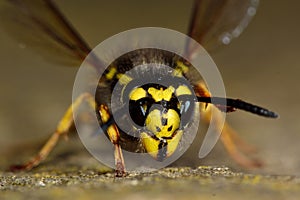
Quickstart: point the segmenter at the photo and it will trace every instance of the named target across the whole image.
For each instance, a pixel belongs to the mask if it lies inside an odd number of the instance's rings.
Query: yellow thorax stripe
[[[113,79],[117,71],[117,70],[116,66],[112,66],[109,70],[107,74],[105,75],[108,80],[109,80]]]
[[[119,79],[120,84],[125,85],[129,83],[131,80],[132,82],[132,77],[129,76],[125,74],[119,73],[116,75],[117,79]]]
[[[164,100],[169,101],[170,101],[171,97],[175,90],[174,87],[170,86],[166,89],[161,88],[159,89],[158,89],[151,87],[148,89],[148,92],[156,102]]]
[[[182,73],[186,73],[188,71],[188,67],[181,61],[177,61],[176,64],[177,65],[174,71],[173,72],[173,76],[177,76],[180,77],[184,74]]]
[[[112,66],[111,69],[110,67],[108,73],[105,74],[106,79],[111,80],[115,77],[119,80],[122,85],[126,85],[127,84],[131,81],[132,81],[132,78],[129,76],[125,74],[119,73],[118,74],[117,68],[116,66]]]

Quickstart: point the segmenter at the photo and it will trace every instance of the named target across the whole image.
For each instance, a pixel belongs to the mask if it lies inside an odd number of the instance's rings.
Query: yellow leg
[[[126,175],[125,170],[125,165],[123,156],[121,148],[119,143],[120,137],[119,131],[116,125],[114,124],[113,124],[109,126],[106,131],[108,135],[110,140],[113,144],[115,148],[114,154],[115,162],[116,170],[115,168],[115,173],[117,177],[121,177]],[[107,123],[110,118],[110,114],[108,109],[107,106],[103,105],[100,105],[99,112],[103,123]]]
[[[11,166],[10,170],[12,171],[25,170],[29,170],[36,166],[38,166],[42,161],[46,159],[49,154],[53,149],[56,145],[60,137],[60,136],[64,135],[67,136],[67,134],[74,123],[73,116],[73,111],[77,109],[83,102],[87,102],[88,104],[94,108],[96,108],[96,104],[94,99],[90,94],[86,93],[81,95],[75,100],[75,101],[67,110],[57,126],[56,130],[51,136],[39,152],[38,154],[29,161],[22,165],[19,165]]]
[[[254,168],[261,167],[262,165],[261,161],[251,158],[248,157],[240,151],[242,149],[239,149],[234,137],[232,135],[232,128],[227,124],[225,124],[223,130],[221,137],[221,141],[222,141],[226,149],[234,160],[240,165],[243,167],[248,168]]]
[[[240,165],[246,168],[250,168],[259,167],[263,164],[259,161],[249,157],[245,155],[245,154],[256,151],[254,147],[248,144],[238,136],[236,132],[226,123],[225,122],[221,136],[221,140],[223,143],[230,156]],[[200,81],[195,87],[195,89],[196,95],[200,96],[209,97],[211,96],[204,83]],[[217,109],[215,106],[211,105],[204,105],[206,106],[202,106],[202,113],[204,113],[204,119],[206,123],[210,123],[211,117],[211,109]],[[219,126],[218,124],[215,125]]]

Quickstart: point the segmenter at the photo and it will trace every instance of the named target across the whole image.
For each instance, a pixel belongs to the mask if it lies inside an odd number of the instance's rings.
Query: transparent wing
[[[40,54],[54,61],[64,62],[64,64],[76,65],[77,67],[86,56],[91,50],[91,49],[88,45],[66,19],[51,0],[6,0],[1,8],[1,26],[11,35],[21,43],[25,47],[30,46],[30,48],[39,51],[47,51]]]
[[[200,43],[206,50],[210,51],[221,45],[225,45],[230,44],[231,40],[239,36],[247,26],[253,17],[256,13],[257,8],[259,4],[259,0],[195,0],[194,4],[189,28],[188,35]]]
[[[240,35],[247,26],[255,14],[260,0],[195,0],[192,12],[188,33],[189,36],[198,42],[208,51],[212,51],[220,46],[229,44],[232,40]],[[218,116],[220,113],[216,112],[213,117],[200,149],[199,156],[201,158],[205,157],[212,149],[220,137],[223,120],[220,124],[220,120]],[[194,45],[190,39],[186,44],[186,55],[191,59],[197,59],[197,52],[200,48]]]

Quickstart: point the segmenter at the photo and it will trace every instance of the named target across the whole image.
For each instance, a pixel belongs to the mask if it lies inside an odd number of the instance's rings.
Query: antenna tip
[[[277,113],[267,110],[263,110],[263,113],[261,113],[263,116],[271,118],[279,118],[279,115]]]

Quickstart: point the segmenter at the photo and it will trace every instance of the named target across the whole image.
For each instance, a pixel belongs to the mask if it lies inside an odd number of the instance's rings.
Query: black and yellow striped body
[[[96,95],[96,101],[99,105],[104,104],[108,106],[112,113],[113,119],[120,131],[120,144],[123,149],[134,152],[147,152],[157,160],[162,161],[166,158],[172,155],[177,148],[183,136],[183,131],[189,124],[195,114],[195,109],[196,101],[194,92],[184,75],[188,70],[188,66],[182,63],[186,62],[180,57],[173,53],[156,49],[140,49],[126,54],[120,57],[110,65],[100,80]],[[106,94],[111,94],[111,96],[103,96]]]

